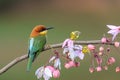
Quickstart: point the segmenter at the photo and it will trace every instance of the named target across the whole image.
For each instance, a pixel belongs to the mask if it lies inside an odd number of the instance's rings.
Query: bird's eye
[[[41,29],[37,32],[41,32],[45,30],[46,29]]]
[[[39,32],[45,31],[47,29],[43,29]]]

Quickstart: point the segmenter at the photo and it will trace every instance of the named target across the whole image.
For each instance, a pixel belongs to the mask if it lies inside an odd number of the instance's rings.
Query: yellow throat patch
[[[41,32],[38,34],[42,35],[46,35],[47,34],[47,30]]]

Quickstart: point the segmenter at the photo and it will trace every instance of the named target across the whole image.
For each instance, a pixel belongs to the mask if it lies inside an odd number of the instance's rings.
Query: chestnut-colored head
[[[47,28],[43,25],[37,25],[37,27],[36,25],[34,29],[33,27],[32,33],[31,31],[30,37],[35,37],[41,35],[46,35],[47,34],[47,30],[52,29],[52,27]]]

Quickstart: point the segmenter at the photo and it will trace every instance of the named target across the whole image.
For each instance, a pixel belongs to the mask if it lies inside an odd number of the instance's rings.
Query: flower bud
[[[107,38],[103,37],[101,40],[102,43],[107,43]]]
[[[96,58],[96,59],[98,65],[102,63],[102,58]]]
[[[89,50],[94,50],[95,48],[95,46],[91,44],[89,44],[88,47]]]
[[[99,51],[101,52],[104,51],[104,47],[100,46],[102,47],[99,47]]]
[[[110,65],[114,63],[115,63],[115,58],[113,57],[109,57],[111,58],[108,58],[107,64]]]
[[[102,67],[101,66],[97,66],[99,67],[96,67],[96,71],[98,72],[102,71]]]
[[[103,52],[102,52],[97,53],[101,56],[102,54],[103,56]]]
[[[118,42],[114,42],[114,46],[116,47],[119,47],[120,45],[120,43]]]
[[[74,61],[70,61],[69,64],[71,67],[75,67],[75,62]]]
[[[93,67],[90,67],[89,70],[90,73],[93,73],[95,71]]]
[[[103,66],[104,70],[108,70],[108,66],[104,66],[104,68]]]
[[[52,72],[56,71],[54,70],[56,69],[52,66],[46,66],[47,69],[48,67],[51,71]]]
[[[120,72],[120,67],[116,67],[116,72]]]
[[[60,76],[60,72],[57,68],[57,70],[54,70],[53,73],[53,77],[55,78],[59,78]]]
[[[64,67],[67,69],[71,68],[70,64],[66,63],[65,63]]]

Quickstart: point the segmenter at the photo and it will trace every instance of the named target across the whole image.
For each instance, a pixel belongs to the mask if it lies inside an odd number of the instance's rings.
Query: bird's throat
[[[40,32],[39,34],[43,36],[47,34],[47,30]]]

